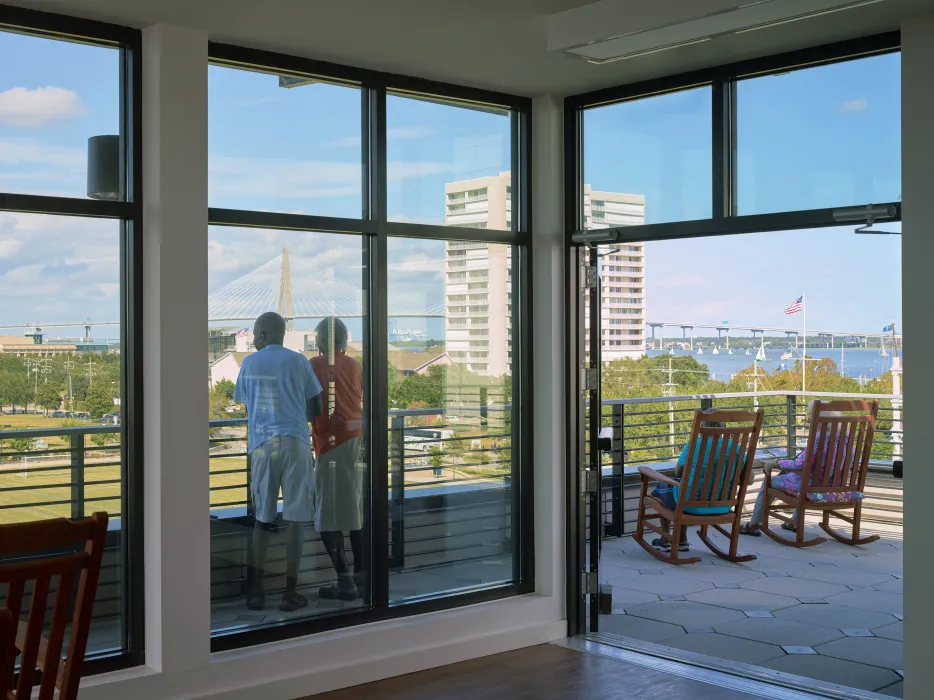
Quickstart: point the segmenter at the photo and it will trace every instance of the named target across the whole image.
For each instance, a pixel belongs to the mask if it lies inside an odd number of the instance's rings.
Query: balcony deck
[[[814,547],[800,549],[783,546],[764,536],[741,538],[741,552],[757,554],[756,561],[735,565],[715,557],[697,538],[696,528],[690,530],[691,555],[703,558],[699,564],[677,567],[654,560],[630,537],[604,540],[600,565],[600,580],[612,585],[613,614],[600,617],[599,632],[670,647],[677,654],[685,651],[901,698],[902,638],[902,527],[891,523],[865,523],[862,532],[880,534],[881,540],[863,547],[850,547],[831,540]],[[808,534],[818,534],[817,519],[809,519]],[[723,546],[727,539],[716,533],[712,536]]]

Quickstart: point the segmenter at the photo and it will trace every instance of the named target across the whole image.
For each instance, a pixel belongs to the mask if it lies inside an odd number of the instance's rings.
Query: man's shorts
[[[677,507],[677,503],[674,497],[674,487],[669,484],[660,483],[651,493],[650,495],[656,498],[665,507],[671,510],[675,510]]]
[[[315,466],[315,529],[321,532],[347,531],[360,530],[363,526],[363,489],[366,466],[361,460],[362,437],[354,437],[319,456]]]
[[[251,490],[256,520],[263,523],[271,523],[276,521],[280,488],[283,496],[283,517],[284,521],[311,522],[313,515],[313,479],[312,474],[314,463],[310,445],[297,438],[289,436],[280,436],[269,439],[251,452]]]

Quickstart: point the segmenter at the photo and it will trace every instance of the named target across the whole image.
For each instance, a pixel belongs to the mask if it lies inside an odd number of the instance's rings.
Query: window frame
[[[209,65],[322,79],[360,88],[362,116],[362,207],[359,219],[208,207],[208,226],[230,226],[361,235],[367,255],[368,280],[367,311],[363,335],[368,354],[366,379],[369,390],[364,407],[370,463],[370,494],[389,493],[389,471],[372,466],[389,463],[388,427],[388,378],[384,368],[388,366],[387,249],[389,237],[508,244],[512,245],[512,296],[515,300],[512,349],[526,360],[513,367],[513,500],[512,515],[514,583],[465,593],[440,593],[430,599],[389,605],[389,499],[370,498],[371,523],[387,523],[387,527],[372,527],[371,607],[260,628],[211,636],[211,652],[231,650],[373,622],[428,613],[531,593],[535,591],[532,440],[531,291],[531,210],[529,198],[532,100],[524,97],[342,65],[312,59],[210,41],[208,49]],[[504,110],[510,115],[512,217],[510,231],[388,221],[386,94],[449,104],[455,107]]]
[[[833,216],[837,208],[799,210],[735,216],[736,170],[735,133],[736,81],[901,51],[901,32],[895,31],[622,85],[567,97],[564,102],[565,266],[565,318],[567,357],[565,384],[568,397],[583,397],[580,368],[584,366],[586,335],[583,331],[584,307],[580,291],[583,285],[581,262],[585,245],[574,241],[575,234],[584,232],[583,114],[584,110],[708,85],[713,89],[712,112],[712,218],[698,220],[619,227],[599,230],[615,234],[613,245],[685,238],[840,226]],[[581,473],[577,467],[567,471],[566,492],[566,604],[569,636],[586,633],[588,596],[583,593],[582,574],[587,571],[587,552],[594,544],[586,540],[586,501],[581,496]],[[567,414],[566,453],[582,465],[587,464],[583,440],[586,433],[582,399]],[[885,221],[902,221],[902,202],[872,202],[894,207],[895,216]],[[596,606],[596,595],[590,594],[591,606]]]
[[[603,230],[620,232],[617,242],[655,240],[739,233],[815,228],[839,225],[832,216],[836,209],[871,203],[851,203],[832,208],[793,210],[772,213],[736,215],[737,167],[736,138],[736,85],[738,81],[881,55],[901,52],[900,32],[893,32],[851,40],[608,88],[565,98],[565,202],[568,245],[572,244],[571,235],[583,231],[583,174],[584,112],[590,109],[708,86],[712,88],[712,217],[703,219],[617,227]],[[896,216],[888,221],[901,221],[901,202],[871,202],[875,205],[890,205],[895,207]]]
[[[142,90],[142,35],[139,30],[107,23],[0,4],[0,29],[48,39],[93,44],[120,50],[119,86],[120,96],[120,137],[125,197],[123,201],[92,200],[73,197],[4,193],[0,191],[0,211],[120,220],[121,224],[119,249],[120,269],[121,415],[121,517],[124,535],[122,546],[122,647],[120,651],[87,658],[82,668],[85,676],[138,666],[145,663],[145,627],[143,549],[143,370],[142,275]]]

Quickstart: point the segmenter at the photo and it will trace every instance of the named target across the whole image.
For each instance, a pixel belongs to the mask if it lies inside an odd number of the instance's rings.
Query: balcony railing
[[[389,491],[390,566],[395,570],[412,570],[509,554],[512,529],[511,462],[511,406],[505,405],[391,410],[386,438],[390,446]],[[56,517],[78,518],[99,509],[111,514],[111,529],[95,616],[106,617],[119,613],[122,568],[120,528],[122,485],[120,426],[82,426],[0,431],[0,522],[17,522]],[[247,576],[253,509],[250,490],[251,470],[246,447],[246,418],[208,421],[210,489],[211,562],[212,602],[242,597]],[[334,576],[317,532],[306,526],[302,578],[305,585],[316,585]],[[284,548],[271,548],[267,566],[271,572],[285,565]]]
[[[871,452],[870,473],[862,517],[864,521],[902,524],[901,480],[893,478],[892,462],[902,456],[903,410],[900,396],[865,394],[835,394],[803,392],[734,393],[604,400],[601,407],[601,425],[612,430],[612,450],[601,457],[604,524],[604,536],[621,536],[633,533],[638,505],[639,465],[649,464],[662,473],[673,474],[677,459],[689,438],[695,411],[710,407],[763,410],[764,419],[757,452],[759,459],[794,457],[806,447],[808,433],[805,422],[806,406],[810,399],[830,400],[843,398],[881,401]],[[755,483],[748,491],[744,511],[751,511],[762,479],[758,476]]]

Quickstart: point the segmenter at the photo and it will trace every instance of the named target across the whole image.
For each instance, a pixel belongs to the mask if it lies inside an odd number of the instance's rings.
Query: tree
[[[37,396],[37,403],[47,411],[60,409],[61,404],[61,393],[57,385],[49,381],[39,385]]]
[[[226,397],[229,402],[234,400],[233,399],[235,388],[235,383],[228,379],[221,379],[216,382],[213,390]]]
[[[0,404],[9,402],[15,414],[17,406],[22,406],[24,410],[27,404],[33,395],[33,385],[28,375],[21,368],[17,371],[7,369],[0,371]]]
[[[88,390],[87,396],[84,403],[85,408],[91,416],[91,419],[100,420],[103,415],[113,412],[114,407],[114,393],[110,382],[95,381]]]

